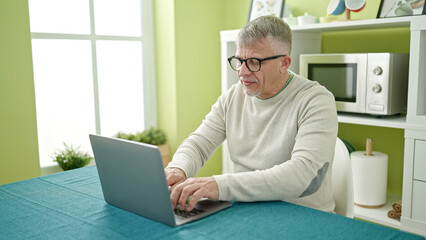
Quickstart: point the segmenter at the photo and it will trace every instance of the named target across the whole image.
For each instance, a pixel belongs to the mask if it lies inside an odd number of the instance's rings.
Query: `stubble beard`
[[[262,93],[259,91],[251,91],[248,89],[249,88],[244,86],[244,91],[247,96],[252,97],[256,97],[260,95]]]
[[[255,90],[251,90],[250,87],[252,86],[245,86],[243,82],[244,79],[240,79],[240,81],[243,86],[244,92],[247,96],[252,97],[256,97],[260,95],[261,93],[261,91],[256,89]],[[256,80],[250,80],[250,82],[254,82],[254,84],[256,84],[260,83]]]

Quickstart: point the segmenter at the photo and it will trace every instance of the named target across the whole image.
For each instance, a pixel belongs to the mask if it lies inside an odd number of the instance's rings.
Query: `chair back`
[[[353,218],[354,201],[353,196],[353,188],[352,169],[351,165],[349,152],[345,145],[340,138],[336,138],[335,153],[332,168],[332,185],[333,193],[335,204],[335,212],[340,215],[348,217]]]

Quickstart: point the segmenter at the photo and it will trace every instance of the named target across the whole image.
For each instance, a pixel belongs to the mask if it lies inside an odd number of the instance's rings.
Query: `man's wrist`
[[[171,173],[180,174],[178,173],[183,173],[186,179],[186,174],[184,170],[178,167],[166,167],[166,169],[170,169]]]
[[[217,185],[218,191],[218,200],[229,200],[229,194],[228,189],[225,182],[226,182],[226,177],[223,175],[213,175],[212,177],[215,181]]]

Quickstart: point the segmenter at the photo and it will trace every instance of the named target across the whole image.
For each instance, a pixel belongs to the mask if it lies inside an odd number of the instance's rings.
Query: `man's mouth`
[[[249,82],[243,81],[243,85],[246,86],[246,87],[251,85],[255,83],[256,82]]]
[[[257,81],[248,80],[244,80],[242,79],[239,81],[241,81],[243,85],[247,87],[253,84],[257,83]]]

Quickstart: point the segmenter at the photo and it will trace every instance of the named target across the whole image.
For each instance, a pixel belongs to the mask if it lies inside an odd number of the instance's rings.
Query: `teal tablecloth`
[[[204,219],[176,228],[172,228],[114,207],[105,203],[102,193],[96,168],[93,166],[0,186],[0,239],[187,239],[191,240],[200,239],[348,239],[424,239],[423,237],[376,225],[283,202],[234,203],[232,207]]]

